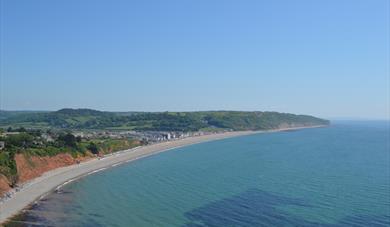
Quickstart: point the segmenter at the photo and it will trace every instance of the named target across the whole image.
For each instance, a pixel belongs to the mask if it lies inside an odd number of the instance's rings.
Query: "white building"
[[[52,142],[55,140],[48,134],[45,133],[40,136],[47,142]]]

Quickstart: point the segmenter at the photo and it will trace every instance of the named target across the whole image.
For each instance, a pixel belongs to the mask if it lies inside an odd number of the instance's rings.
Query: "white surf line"
[[[56,191],[60,189],[64,186],[74,181],[75,179],[74,178],[66,181],[62,184],[56,187],[55,191],[56,189]]]
[[[86,175],[90,175],[104,170],[108,168],[107,167],[104,167],[100,168],[96,170],[94,170],[86,174]]]

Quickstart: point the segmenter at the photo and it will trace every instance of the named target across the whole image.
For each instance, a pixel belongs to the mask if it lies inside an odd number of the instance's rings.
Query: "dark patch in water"
[[[94,213],[89,213],[88,215],[101,218],[105,216],[100,214]]]
[[[198,227],[202,226],[219,227],[238,226],[242,227],[263,226],[313,226],[336,227],[358,226],[365,227],[369,226],[384,227],[390,225],[390,216],[359,216],[347,217],[343,219],[338,223],[334,224],[326,224],[308,221],[302,218],[292,216],[276,207],[280,206],[291,205],[296,206],[311,207],[302,200],[280,196],[256,189],[252,189],[243,193],[211,203],[188,212],[184,215],[190,220],[182,227]]]
[[[68,226],[68,215],[73,212],[77,212],[77,209],[80,209],[80,206],[76,204],[72,206],[73,210],[64,210],[62,206],[66,203],[72,203],[72,192],[66,191],[61,191],[64,193],[53,193],[48,196],[41,199],[33,204],[21,214],[11,220],[6,226]],[[81,215],[81,213],[78,214]]]

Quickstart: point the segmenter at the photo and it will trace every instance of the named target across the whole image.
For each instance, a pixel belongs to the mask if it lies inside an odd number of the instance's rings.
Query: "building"
[[[47,142],[54,142],[54,140],[51,135],[50,135],[46,133],[45,133],[40,136]]]
[[[84,138],[85,136],[83,132],[75,132],[72,134],[76,137],[79,137]]]

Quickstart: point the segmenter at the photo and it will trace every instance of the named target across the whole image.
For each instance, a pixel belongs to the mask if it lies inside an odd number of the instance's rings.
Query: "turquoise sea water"
[[[244,136],[194,145],[172,150],[91,175],[64,187],[62,193],[53,193],[33,207],[23,218],[26,222],[60,226],[263,226],[390,226],[390,145],[389,122],[379,121],[375,122],[336,122],[331,127]]]

